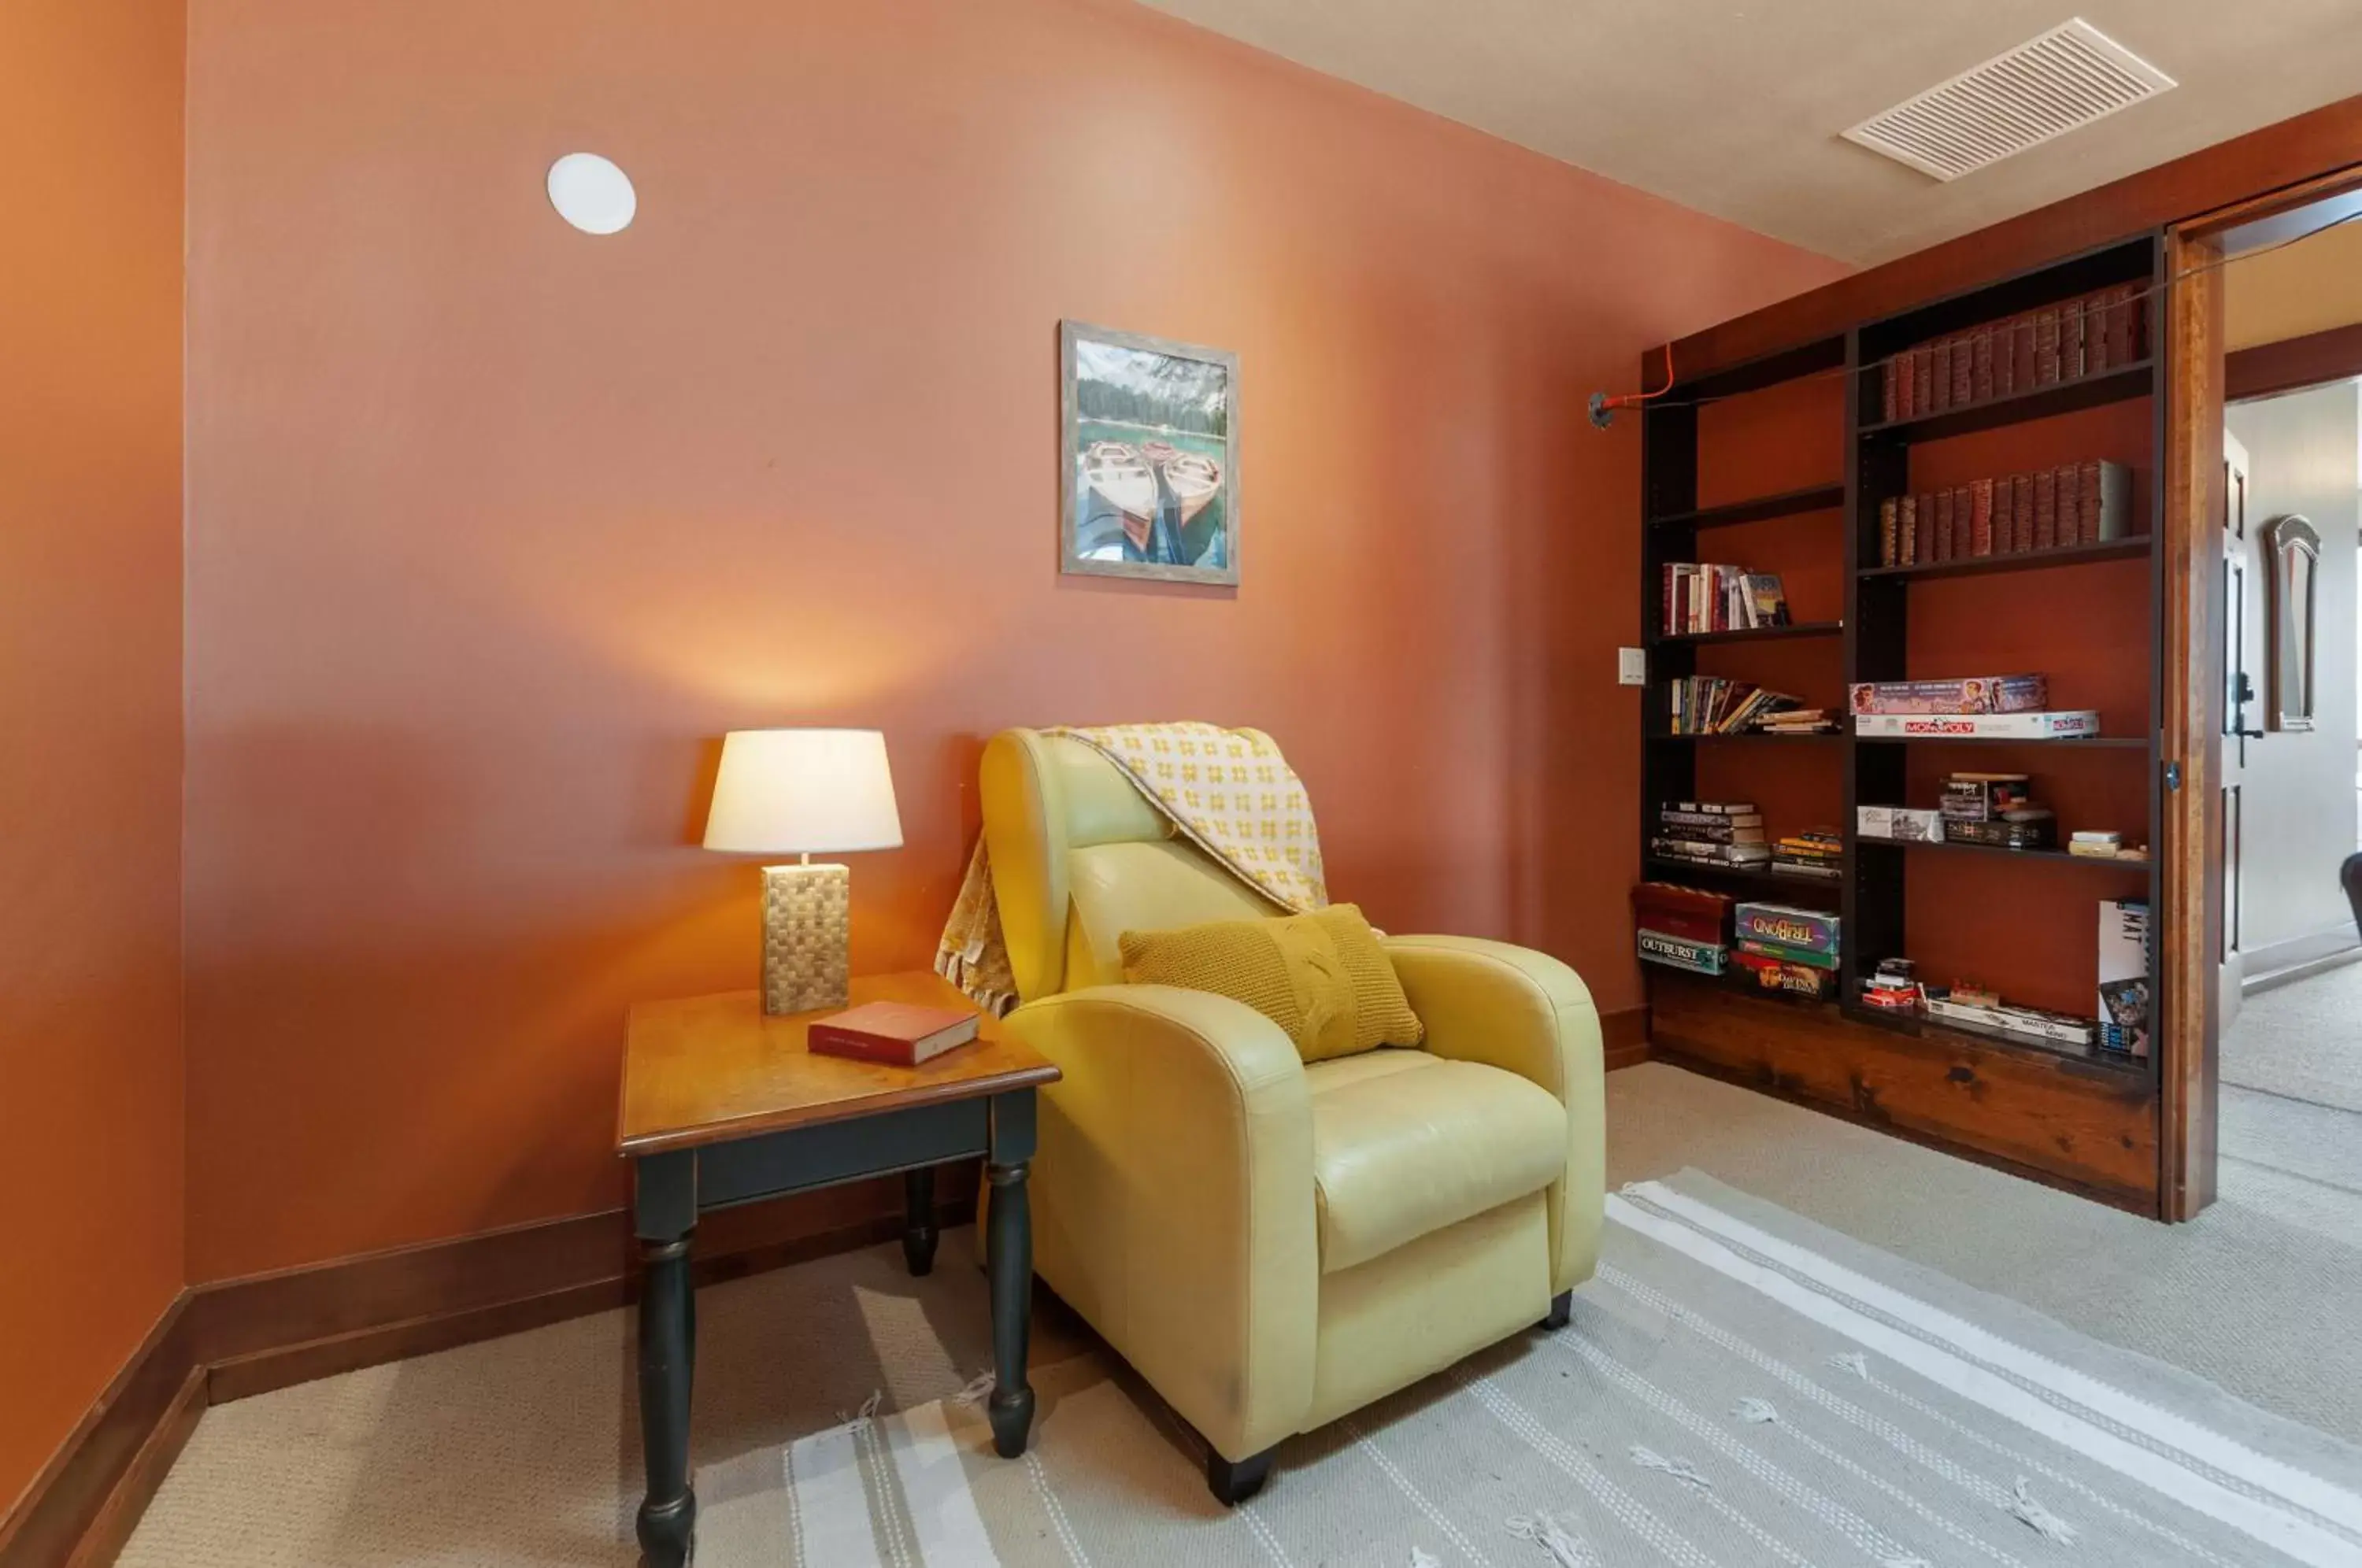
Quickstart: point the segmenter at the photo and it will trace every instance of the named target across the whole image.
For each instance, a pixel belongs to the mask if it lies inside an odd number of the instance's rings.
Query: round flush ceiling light
[[[613,235],[632,223],[636,208],[636,195],[629,177],[613,161],[597,154],[578,152],[560,157],[549,169],[546,189],[553,206],[568,224],[590,234]]]

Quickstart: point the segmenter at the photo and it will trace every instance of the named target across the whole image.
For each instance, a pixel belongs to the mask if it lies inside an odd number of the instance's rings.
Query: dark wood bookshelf
[[[2063,863],[2117,874],[2157,895],[2157,863],[1965,844],[1860,839],[1858,807],[1911,801],[1913,745],[2004,751],[2013,767],[2066,766],[2049,754],[2072,750],[2147,761],[2147,822],[2122,826],[2161,843],[2162,624],[2166,402],[2161,298],[2166,264],[2163,231],[2149,231],[1856,324],[1841,336],[1747,362],[1707,382],[1678,383],[1642,409],[1642,627],[1661,624],[1664,564],[1697,558],[1699,530],[1838,507],[1845,523],[1833,547],[1846,591],[1842,617],[1807,629],[1648,637],[1650,690],[1643,702],[1640,821],[1644,852],[1661,801],[1695,799],[1705,772],[1699,742],[1774,740],[1827,743],[1841,759],[1844,875],[1833,883],[1779,877],[1768,868],[1705,867],[1644,853],[1642,875],[1732,895],[1837,911],[1844,932],[1836,998],[1823,1002],[1768,992],[1744,972],[1717,980],[1645,964],[1656,1046],[1670,1059],[2028,1173],[2155,1213],[2160,1092],[2154,1063],[1867,1008],[1858,999],[1864,978],[1881,959],[1914,954],[1910,883],[1965,856],[2014,856],[2047,867],[2025,886],[2028,898],[2080,899],[2086,883],[2048,878]],[[1970,736],[1866,737],[1852,734],[1669,734],[1662,708],[1667,682],[1697,673],[1698,647],[1729,643],[1734,664],[1751,642],[1807,635],[1839,638],[1846,684],[1959,674],[1912,666],[1915,580],[2045,570],[2123,560],[2147,560],[2148,712],[2113,716],[2138,733],[2069,740]],[[1904,567],[1879,565],[1879,502],[1911,491],[1915,445],[2025,425],[2028,458],[2050,437],[2035,422],[2145,398],[2147,454],[2120,456],[2148,475],[2127,538]],[[1905,419],[1881,420],[1883,361],[1915,346],[2126,283],[2136,287],[2146,351],[2135,363]],[[1845,481],[1702,507],[1696,495],[1702,443],[1698,403],[1794,383],[1835,366],[1843,369]],[[2072,974],[2054,966],[2042,976],[1981,976],[2012,1000],[2062,994]],[[2045,668],[2038,626],[1993,649],[1994,668]],[[1745,794],[1745,768],[1717,756],[1715,786]],[[2092,581],[2092,591],[2140,592],[2112,577]],[[1791,555],[1815,547],[1792,533],[1780,536]],[[2152,958],[2151,996],[2167,995]]]
[[[1842,509],[1846,500],[1845,486],[1840,482],[1761,496],[1720,505],[1650,518],[1649,527],[1669,529],[1699,529],[1729,526],[1818,511]]]
[[[2150,552],[2150,536],[2141,535],[2116,540],[1904,565],[1871,566],[1860,569],[1858,575],[1865,579],[1910,580],[1926,578],[1947,578],[2043,569],[2147,557]]]
[[[1648,640],[1658,645],[1688,645],[1694,646],[1839,636],[1844,629],[1842,622],[1797,623],[1764,627],[1727,629],[1697,633],[1661,634]]]
[[[2156,361],[2145,359],[2131,364],[1912,418],[1865,425],[1860,432],[1861,439],[1907,443],[1937,440],[2057,415],[2152,393]]]

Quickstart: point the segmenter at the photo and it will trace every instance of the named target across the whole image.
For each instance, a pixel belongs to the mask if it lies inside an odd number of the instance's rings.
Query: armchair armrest
[[[1059,1066],[1065,1077],[1043,1092],[1033,1193],[1038,1269],[1224,1457],[1244,1460],[1296,1431],[1311,1406],[1319,1276],[1308,1091],[1300,1057],[1277,1024],[1228,997],[1164,986],[1102,986],[1047,997],[1010,1014],[1006,1027]]]
[[[1386,937],[1384,944],[1413,1009],[1427,1029],[1426,1050],[1436,1055],[1491,1066],[1524,1077],[1556,1096],[1567,1110],[1569,1128],[1567,1173],[1549,1189],[1552,1292],[1565,1292],[1590,1276],[1595,1265],[1605,1197],[1604,1072],[1601,1029],[1596,1008],[1584,981],[1564,963],[1540,953],[1489,940],[1439,935]]]

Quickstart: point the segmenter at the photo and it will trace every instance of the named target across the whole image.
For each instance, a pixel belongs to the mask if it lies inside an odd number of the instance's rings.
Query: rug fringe
[[[1851,1372],[1867,1381],[1871,1376],[1866,1353],[1857,1352],[1832,1354],[1826,1358],[1826,1364],[1834,1368]]]
[[[1565,1529],[1551,1514],[1540,1513],[1532,1516],[1513,1518],[1506,1521],[1506,1529],[1516,1538],[1541,1545],[1549,1553],[1556,1568],[1598,1568],[1598,1560],[1586,1545]]]
[[[1644,1446],[1634,1444],[1627,1451],[1633,1462],[1644,1468],[1666,1474],[1675,1479],[1702,1488],[1712,1489],[1713,1483],[1686,1460],[1663,1456]]]
[[[1751,1424],[1775,1424],[1780,1419],[1776,1408],[1767,1401],[1759,1397],[1742,1397],[1730,1413],[1736,1419]],[[1896,1568],[1891,1564],[1885,1568]]]
[[[2021,1475],[2015,1480],[2013,1496],[2002,1505],[2006,1511],[2051,1542],[2061,1545],[2074,1545],[2080,1534],[2079,1529],[2052,1513],[2031,1496],[2028,1480]]]
[[[988,1371],[980,1374],[952,1397],[950,1401],[954,1406],[971,1407],[984,1400],[996,1386],[996,1375],[991,1372]]]

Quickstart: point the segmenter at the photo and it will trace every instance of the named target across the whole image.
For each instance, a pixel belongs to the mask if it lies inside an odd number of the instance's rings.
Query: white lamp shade
[[[731,732],[726,735],[703,842],[708,850],[749,853],[818,853],[899,848],[903,842],[882,733],[874,730],[782,729]]]

